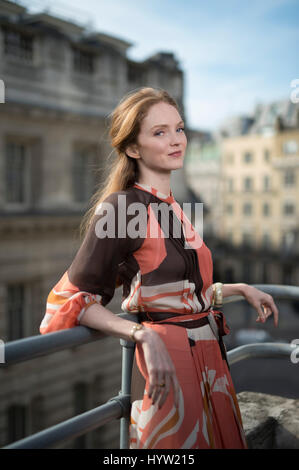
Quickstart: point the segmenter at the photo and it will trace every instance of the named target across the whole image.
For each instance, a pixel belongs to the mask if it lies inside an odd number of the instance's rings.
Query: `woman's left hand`
[[[276,304],[275,304],[272,296],[250,285],[246,285],[243,291],[243,295],[250,304],[257,310],[258,314],[256,321],[264,323],[267,319],[273,312],[274,315],[274,323],[277,328],[278,324],[278,317],[279,313]]]

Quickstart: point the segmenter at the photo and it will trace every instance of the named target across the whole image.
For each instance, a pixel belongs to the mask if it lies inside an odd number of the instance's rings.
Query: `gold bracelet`
[[[136,342],[134,335],[137,330],[144,329],[143,325],[141,324],[137,324],[133,326],[130,333],[130,337],[133,342]]]
[[[218,282],[214,284],[213,285],[213,289],[212,304],[217,307],[221,307],[223,304],[223,292],[222,287],[223,289],[223,283],[219,282]]]

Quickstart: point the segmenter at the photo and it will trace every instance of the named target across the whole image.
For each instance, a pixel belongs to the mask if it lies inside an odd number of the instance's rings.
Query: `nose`
[[[170,143],[171,145],[175,145],[175,146],[179,145],[181,141],[180,134],[176,131],[175,131],[171,133]]]

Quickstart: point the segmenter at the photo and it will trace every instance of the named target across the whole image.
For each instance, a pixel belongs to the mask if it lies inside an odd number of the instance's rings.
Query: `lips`
[[[177,157],[182,155],[182,152],[181,151],[177,151],[177,152],[170,153],[169,156]]]

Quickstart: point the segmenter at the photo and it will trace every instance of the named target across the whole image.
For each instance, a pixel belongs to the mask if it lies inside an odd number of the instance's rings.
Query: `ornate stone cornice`
[[[49,238],[54,235],[69,232],[79,234],[79,228],[82,217],[82,214],[43,214],[22,214],[24,215],[16,214],[6,214],[0,213],[0,238],[16,238],[25,237],[26,239],[31,238],[41,235],[49,234]]]

